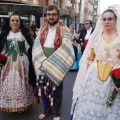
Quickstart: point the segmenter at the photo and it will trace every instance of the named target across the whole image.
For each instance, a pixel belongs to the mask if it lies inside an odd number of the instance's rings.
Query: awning
[[[23,13],[27,14],[25,13],[30,14],[41,14],[41,16],[44,12],[44,7],[40,6],[36,6],[38,5],[34,6],[26,4],[22,4],[10,3],[0,3],[0,12],[16,12]]]
[[[46,7],[48,6],[31,5],[25,4],[10,3],[0,3],[0,13],[5,12],[18,12],[22,14],[24,13],[25,14],[31,14],[38,15],[42,16],[46,11]],[[66,15],[70,16],[71,17],[78,17],[78,13],[65,9],[60,8],[59,11],[60,9],[60,14],[61,16]]]

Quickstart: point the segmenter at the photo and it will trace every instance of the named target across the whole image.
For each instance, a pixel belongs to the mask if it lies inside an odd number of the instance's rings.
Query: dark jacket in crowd
[[[85,37],[87,33],[87,29],[86,28],[82,28],[84,29],[82,30],[80,35],[79,38],[81,47],[81,51],[83,54],[84,49],[85,49],[82,44],[83,44]],[[91,35],[94,30],[93,26],[92,28]]]

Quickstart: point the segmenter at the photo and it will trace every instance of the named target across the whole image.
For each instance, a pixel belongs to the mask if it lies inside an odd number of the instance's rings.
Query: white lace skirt
[[[100,81],[98,77],[97,65],[98,64],[94,62],[89,68],[86,75],[84,82],[82,87],[78,98],[76,103],[75,104],[75,108],[73,114],[73,120],[120,120],[120,94],[119,92],[112,106],[107,106],[107,100],[109,96],[113,89],[113,82],[110,76],[108,78],[105,82]]]
[[[13,63],[11,55],[10,58],[9,56],[6,64],[2,70],[0,77],[0,110],[6,112],[22,112],[32,107],[33,106],[34,98],[34,93],[33,88],[32,86],[28,84],[28,68],[29,63],[26,55],[22,55],[24,56],[17,56],[17,61],[14,62]]]

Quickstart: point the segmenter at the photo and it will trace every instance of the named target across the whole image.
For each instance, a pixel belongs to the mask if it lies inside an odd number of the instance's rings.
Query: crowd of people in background
[[[0,34],[1,32],[3,28],[3,27],[6,23],[4,20],[4,18],[1,18],[0,21]]]
[[[85,46],[86,42],[85,42],[87,37],[88,40],[88,38],[93,31],[94,29],[92,26],[92,22],[91,20],[87,20],[84,22],[83,23],[78,30],[77,32],[74,25],[75,24],[70,24],[69,28],[71,29],[69,30],[73,32],[74,30],[74,36],[76,36],[75,40],[74,38],[75,41],[73,42],[73,35],[72,38],[73,46],[75,51],[77,51],[77,49],[76,49],[77,47],[75,47],[78,43],[80,46],[81,51],[80,51],[82,55],[85,48],[86,44]],[[32,21],[31,25],[28,21],[25,25],[26,29],[28,34],[30,37],[32,41],[33,43],[37,35],[39,27],[38,29],[38,27],[36,23],[34,22],[36,21]],[[3,27],[6,23],[4,20],[4,18],[1,18],[0,21],[0,32],[1,34],[1,30],[3,29]],[[63,20],[60,19],[59,22],[63,24],[64,24]],[[75,56],[77,56],[76,53],[78,52],[75,52]],[[73,34],[72,32],[71,36]],[[76,45],[74,44],[77,43]],[[90,31],[92,32],[89,32]]]
[[[38,32],[38,28],[36,24],[35,25],[35,20],[34,22],[33,20],[31,25],[28,23],[26,23],[26,28],[28,32],[28,34],[29,34],[32,41],[33,43],[36,37]]]

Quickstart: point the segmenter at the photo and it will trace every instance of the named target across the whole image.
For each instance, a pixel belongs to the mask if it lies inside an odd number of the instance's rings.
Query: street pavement
[[[69,71],[64,80],[63,98],[61,113],[61,120],[69,120],[70,118],[70,112],[72,101],[72,90],[74,83],[77,73],[77,71]],[[38,115],[39,117],[39,114],[43,112],[43,109],[42,100],[41,103],[33,108],[25,112],[21,113],[10,113],[0,112],[0,120],[39,120]],[[44,119],[45,120],[53,120],[53,116],[49,116]]]

